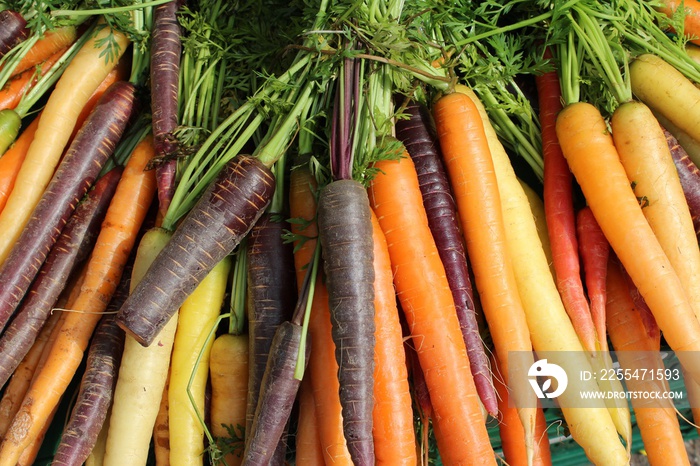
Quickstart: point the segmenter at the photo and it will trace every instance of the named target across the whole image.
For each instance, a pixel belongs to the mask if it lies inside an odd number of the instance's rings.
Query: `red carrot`
[[[84,195],[113,151],[130,117],[135,97],[135,88],[131,83],[121,82],[114,85],[109,93],[107,92],[70,147],[16,244],[0,269],[0,280],[4,285],[0,293],[0,328],[4,328],[44,261],[49,251],[76,205]]]
[[[577,235],[580,255],[583,265],[586,286],[590,302],[590,312],[595,327],[597,343],[601,351],[607,351],[607,337],[605,319],[606,290],[605,286],[608,258],[610,250],[609,244],[589,207],[585,207],[577,213]]]
[[[573,177],[561,150],[556,133],[556,119],[563,107],[558,75],[555,70],[536,76],[540,115],[544,164],[544,202],[546,222],[550,240],[557,287],[566,310],[585,349],[590,352],[595,352],[595,329],[590,313],[581,278],[576,232],[573,198]],[[551,58],[551,53],[548,48],[545,53],[545,58]]]
[[[675,164],[692,219],[696,234],[700,238],[700,171],[690,158],[685,150],[671,133],[664,129],[668,145]]]
[[[472,284],[469,275],[466,251],[457,221],[457,209],[451,191],[447,175],[439,154],[438,142],[428,129],[426,119],[430,118],[425,109],[415,103],[409,103],[403,111],[411,117],[398,120],[395,125],[397,138],[403,142],[416,167],[424,205],[428,217],[429,225],[445,269],[454,300],[462,334],[467,348],[472,376],[481,400],[489,414],[496,416],[498,408],[487,357],[479,333]]]

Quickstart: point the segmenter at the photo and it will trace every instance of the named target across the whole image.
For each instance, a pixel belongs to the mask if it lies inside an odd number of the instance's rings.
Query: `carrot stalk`
[[[225,256],[230,253],[253,226],[270,200],[274,189],[274,178],[269,170],[255,158],[239,156],[227,164],[177,229],[167,246],[162,250],[152,266],[124,304],[117,315],[117,322],[130,335],[144,346],[150,345],[185,299],[213,267]]]
[[[131,114],[135,96],[135,87],[129,83],[123,82],[114,85],[105,95],[72,144],[14,247],[0,268],[0,279],[5,285],[0,292],[0,328],[4,328],[35,276],[76,205],[89,189],[118,142]]]
[[[411,117],[399,120],[395,124],[397,138],[403,142],[416,167],[424,204],[433,236],[445,269],[460,323],[462,334],[467,348],[471,372],[481,400],[488,413],[495,416],[498,411],[498,406],[493,385],[488,361],[479,332],[472,286],[468,268],[467,256],[457,221],[457,210],[446,173],[438,151],[437,142],[428,130],[425,119],[429,117],[417,103],[411,103],[403,110]]]
[[[16,65],[12,71],[12,75],[14,76],[42,63],[57,52],[69,46],[75,42],[78,34],[76,26],[71,25],[61,27],[45,32],[43,36],[38,39]]]
[[[121,167],[112,170],[100,179],[82,202],[77,206],[47,258],[16,314],[0,337],[0,385],[4,385],[31,347],[76,265],[82,262],[89,256],[99,232],[100,226],[122,173]]]

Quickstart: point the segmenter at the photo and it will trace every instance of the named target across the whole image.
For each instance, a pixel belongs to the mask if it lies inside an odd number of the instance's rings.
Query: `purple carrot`
[[[135,100],[135,86],[126,82],[117,82],[106,91],[74,139],[12,251],[0,269],[0,281],[3,285],[0,289],[0,330],[3,329],[30,285],[72,212],[93,183],[103,166],[114,150],[129,120]]]
[[[189,295],[216,264],[233,250],[250,230],[271,200],[275,185],[275,179],[271,171],[256,158],[240,155],[227,163],[216,179],[207,189],[193,208],[175,231],[170,241],[157,257],[148,271],[119,311],[116,322],[145,347],[150,345],[162,328]]]
[[[10,51],[15,46],[26,39],[29,33],[26,20],[18,12],[8,9],[6,10],[0,11],[0,58]]]
[[[436,139],[429,129],[429,113],[417,103],[411,102],[406,106],[405,112],[410,118],[398,120],[395,125],[397,138],[402,141],[414,163],[417,173],[424,206],[428,216],[429,226],[438,248],[440,258],[444,266],[454,301],[463,338],[467,348],[471,372],[480,398],[487,412],[495,417],[498,412],[498,407],[495,389],[492,383],[488,359],[479,333],[473,289],[469,274],[468,261],[462,237],[458,226],[456,206],[446,172],[439,151],[439,147]]]
[[[248,240],[248,329],[251,360],[249,367],[249,380],[246,416],[246,433],[251,431],[257,405],[262,379],[264,375],[273,338],[277,329],[282,323],[291,319],[297,297],[295,271],[292,244],[283,242],[283,231],[289,228],[286,222],[274,220],[273,214],[265,213],[251,230]],[[270,464],[283,464],[286,451],[285,435],[279,445]]]
[[[696,234],[700,239],[700,171],[687,154],[685,150],[671,133],[664,129],[668,145],[678,173],[683,191],[689,208]]]
[[[114,311],[119,308],[128,295],[130,271],[126,270],[122,277],[120,284],[106,310],[107,314],[103,316],[93,336],[87,358],[86,367],[81,383],[76,403],[72,410],[70,418],[65,428],[53,459],[52,466],[81,466],[92,451],[107,416],[107,412],[112,400],[124,343],[124,333],[116,324]]]
[[[121,166],[111,170],[96,182],[94,188],[87,193],[86,198],[78,205],[65,226],[12,320],[0,338],[0,387],[4,385],[34,343],[54,304],[63,290],[70,275],[75,266],[87,258],[99,233],[101,223],[121,175],[122,171]]]
[[[181,53],[180,27],[176,14],[180,4],[180,0],[172,0],[161,5],[156,6],[153,15],[152,50],[150,67],[152,120],[155,155],[160,162],[156,167],[159,208],[164,216],[174,194],[176,165],[175,154],[178,147],[174,132],[178,124],[178,105],[179,73]]]

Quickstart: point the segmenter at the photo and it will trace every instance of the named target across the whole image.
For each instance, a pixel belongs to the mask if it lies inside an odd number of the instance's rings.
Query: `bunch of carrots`
[[[613,370],[612,350],[622,369],[663,369],[661,347],[677,352],[695,421],[700,419],[700,362],[691,355],[700,349],[700,113],[700,61],[694,48],[700,36],[697,2],[531,2],[425,4],[419,1],[293,2],[116,2],[109,8],[91,9],[79,1],[31,2],[19,0],[0,12],[0,465],[38,464],[47,449],[55,465],[190,465],[557,464],[548,442],[555,432],[527,379],[542,354],[569,374]],[[577,407],[576,394],[624,390],[619,380],[571,380],[557,402],[566,433],[595,465],[628,465],[633,448],[633,416],[651,464],[689,464],[680,425],[690,422],[671,402],[651,406],[601,398],[585,408]],[[670,389],[631,380],[629,390]],[[498,426],[499,443],[490,441],[489,427]],[[67,405],[71,415],[53,419]],[[46,434],[59,425],[60,439]]]

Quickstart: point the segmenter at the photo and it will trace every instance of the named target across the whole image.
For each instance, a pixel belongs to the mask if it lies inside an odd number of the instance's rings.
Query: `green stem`
[[[161,5],[169,2],[172,0],[153,0],[142,3],[136,2],[132,4],[119,7],[104,8],[98,9],[55,10],[51,12],[51,16],[67,16],[71,17],[92,16],[110,14],[127,12],[139,9],[143,7],[151,7]]]
[[[315,247],[310,270],[306,273],[309,273],[308,291],[304,313],[304,317],[302,325],[302,332],[297,360],[294,377],[298,380],[302,380],[305,368],[305,362],[308,328],[311,314],[316,282],[318,273],[318,267],[320,260],[320,242],[317,241]]]
[[[454,43],[455,46],[459,47],[463,47],[469,44],[485,39],[494,35],[512,31],[539,23],[552,17],[552,12],[546,12],[536,16],[505,26],[492,29],[493,30],[467,37],[460,41]]]
[[[228,334],[239,335],[243,333],[246,322],[247,276],[248,261],[247,252],[247,237],[240,242],[236,255],[236,261],[233,269],[231,289],[231,315],[229,321],[229,325]]]

